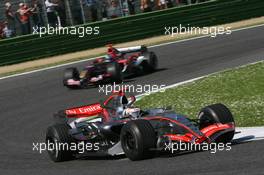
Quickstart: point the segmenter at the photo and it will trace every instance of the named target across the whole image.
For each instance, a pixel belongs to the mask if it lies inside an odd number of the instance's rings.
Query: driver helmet
[[[112,62],[113,61],[113,57],[110,55],[106,55],[105,58],[105,62]]]
[[[140,110],[141,112],[140,108],[128,108],[124,110],[123,116],[126,117],[138,118],[140,115]]]

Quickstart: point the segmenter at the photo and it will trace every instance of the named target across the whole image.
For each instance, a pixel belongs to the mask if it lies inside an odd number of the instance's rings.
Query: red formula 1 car
[[[64,73],[64,77],[63,82],[64,86],[71,88],[81,87],[81,88],[90,86],[91,85],[114,82],[118,83],[122,82],[124,76],[133,75],[141,75],[147,73],[154,72],[157,68],[158,62],[157,57],[154,52],[150,52],[145,46],[139,46],[123,48],[115,48],[110,45],[109,44],[106,56],[99,58],[95,60],[90,64],[85,67],[81,73],[75,68],[67,68]]]
[[[234,135],[235,129],[235,125],[233,117],[228,108],[222,104],[214,104],[203,108],[199,113],[197,120],[192,120],[181,114],[165,108],[159,108],[143,110],[132,106],[136,99],[134,96],[127,98],[121,90],[112,94],[106,101],[85,106],[77,107],[61,111],[54,115],[57,123],[47,129],[46,138],[47,145],[52,144],[58,146],[53,146],[53,149],[48,149],[49,157],[56,162],[65,161],[83,155],[87,156],[97,154],[117,155],[124,154],[131,160],[139,160],[149,158],[153,153],[163,149],[170,143],[176,143],[180,142],[198,144],[209,143],[226,143],[231,141]],[[85,144],[89,144],[89,149],[80,151],[69,147],[62,149],[57,145],[79,145],[80,143]]]

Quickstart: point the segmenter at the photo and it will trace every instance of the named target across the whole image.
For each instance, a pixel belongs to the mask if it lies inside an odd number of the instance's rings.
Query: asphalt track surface
[[[164,155],[151,159],[137,162],[133,162],[124,157],[108,158],[104,157],[98,158],[91,158],[60,163],[55,163],[51,162],[46,153],[39,154],[38,152],[32,150],[32,144],[38,142],[44,142],[46,128],[53,123],[52,115],[55,111],[69,107],[79,105],[95,102],[104,98],[104,94],[98,94],[98,89],[94,89],[76,90],[72,91],[67,89],[62,86],[62,75],[65,67],[61,67],[21,76],[0,80],[0,131],[1,135],[0,140],[0,174],[49,174],[47,175],[73,174],[171,174],[264,174],[264,141],[257,141],[235,145],[232,147],[231,151],[218,152],[214,155],[209,152],[200,152],[176,156],[170,156]],[[225,69],[258,61],[263,60],[264,50],[264,26],[235,32],[227,36],[219,36],[216,38],[209,37],[151,48],[157,54],[160,59],[160,71],[144,76],[129,79],[127,83],[138,84],[163,84],[167,85],[197,77]],[[71,66],[82,67],[84,63],[79,63]]]

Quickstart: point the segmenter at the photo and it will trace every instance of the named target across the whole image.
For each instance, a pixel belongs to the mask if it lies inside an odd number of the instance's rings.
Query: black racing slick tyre
[[[198,115],[199,120],[200,124],[200,129],[202,129],[212,124],[219,123],[224,124],[231,123],[235,123],[233,116],[230,110],[224,105],[220,103],[216,104],[215,104],[207,106],[202,109],[201,110]],[[231,141],[233,138],[235,131],[231,131],[224,134],[220,137],[218,138],[216,142],[225,142],[223,143],[231,142]]]
[[[74,152],[70,150],[71,143],[75,142],[74,141],[72,137],[70,136],[68,132],[70,128],[67,124],[58,124],[51,126],[47,129],[46,136],[46,144],[48,149],[47,150],[49,157],[55,162],[61,162],[70,160],[74,159]]]
[[[129,122],[122,127],[120,136],[122,148],[125,154],[129,159],[133,161],[146,159],[151,157],[152,155],[153,157],[153,151],[152,153],[151,149],[156,148],[157,140],[156,135],[154,129],[148,120],[135,120]]]
[[[67,86],[67,81],[70,79],[76,80],[80,80],[79,74],[79,70],[78,72],[77,68],[68,68],[64,71],[63,84],[65,86]]]
[[[148,73],[153,72],[157,69],[158,65],[158,59],[155,53],[153,52],[146,52],[144,55],[145,59],[147,59],[143,62],[143,66],[144,72]]]
[[[111,82],[120,83],[122,83],[123,79],[122,72],[121,68],[118,63],[112,62],[114,63],[108,63],[107,66],[107,73],[111,75]]]

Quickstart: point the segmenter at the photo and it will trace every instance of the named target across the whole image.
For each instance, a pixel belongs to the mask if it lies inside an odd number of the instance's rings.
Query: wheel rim
[[[127,132],[124,136],[124,145],[126,149],[131,150],[135,150],[136,148],[136,141],[132,134],[129,132]]]

